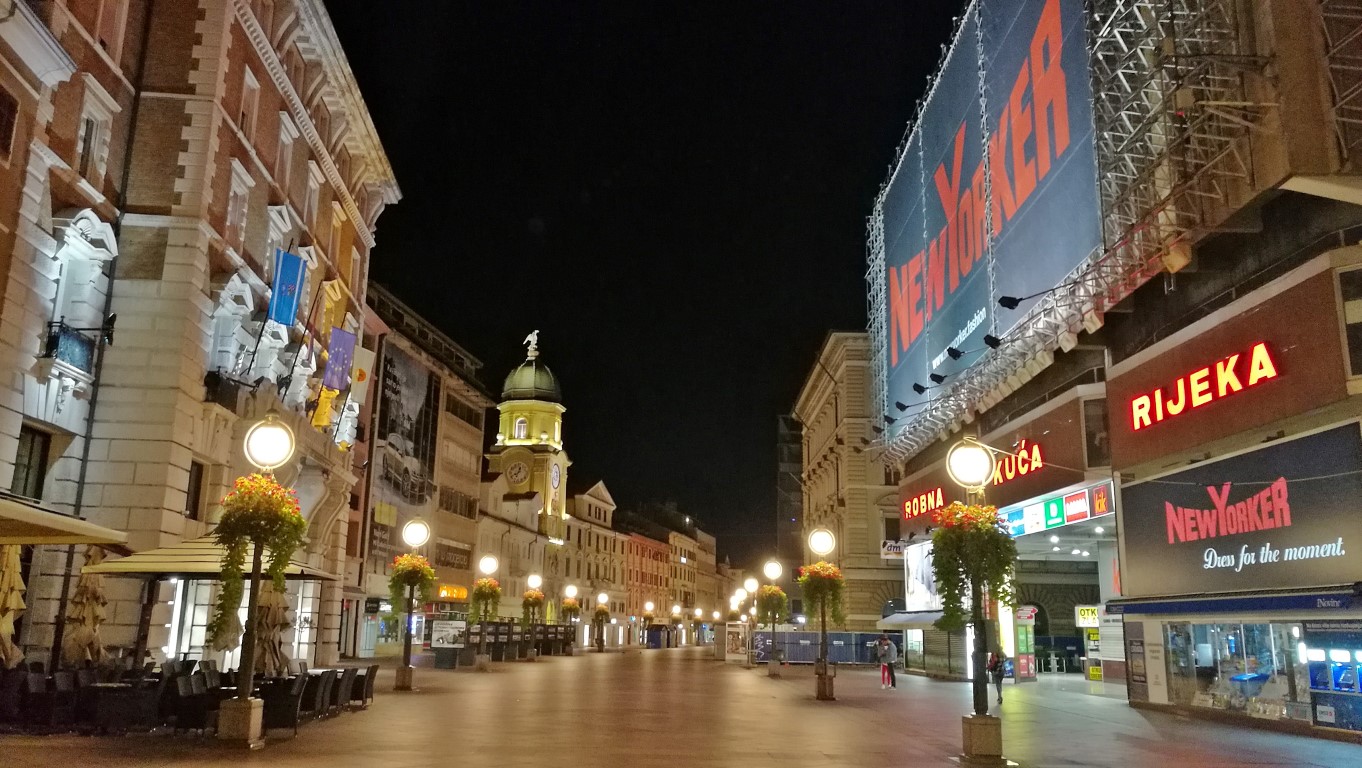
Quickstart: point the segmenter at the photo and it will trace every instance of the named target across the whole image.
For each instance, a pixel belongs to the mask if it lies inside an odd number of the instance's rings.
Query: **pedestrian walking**
[[[881,634],[876,647],[876,656],[881,666],[882,689],[896,689],[896,680],[894,667],[898,656],[897,646],[890,640],[887,634]]]
[[[990,657],[987,664],[987,670],[991,677],[997,692],[997,703],[1001,704],[1003,700],[1002,695],[1002,687],[1005,675],[1005,655],[1000,652],[990,653]]]

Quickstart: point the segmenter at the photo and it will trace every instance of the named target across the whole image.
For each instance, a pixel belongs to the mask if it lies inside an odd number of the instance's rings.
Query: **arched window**
[[[522,417],[518,417],[515,421],[513,435],[515,439],[526,439],[528,435],[528,422],[526,418]]]

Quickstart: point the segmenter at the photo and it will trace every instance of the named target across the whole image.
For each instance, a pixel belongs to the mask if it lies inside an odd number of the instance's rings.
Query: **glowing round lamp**
[[[712,614],[712,618],[716,621],[720,618],[720,612],[715,610]]]
[[[995,460],[993,454],[989,449],[972,438],[966,438],[950,448],[946,457],[947,470],[953,482],[969,491],[980,491],[991,481],[995,468]]]
[[[783,576],[783,566],[777,561],[771,560],[765,563],[763,567],[763,572],[767,579],[772,582],[778,581]]]
[[[702,609],[697,607],[694,611],[694,614],[697,619],[702,617],[703,613]]]
[[[735,599],[740,602],[746,600],[749,594],[747,590],[743,588],[738,588],[733,595]]]
[[[567,598],[576,598],[578,594],[578,589],[575,585],[569,584],[564,588],[564,593]]]
[[[286,463],[293,455],[295,448],[295,437],[288,425],[279,420],[275,412],[271,411],[266,418],[250,427],[245,436],[243,446],[245,455],[249,462],[263,471],[270,471]]]
[[[537,574],[530,574],[527,579],[527,584],[530,589],[539,589],[542,585],[542,577]]]
[[[744,587],[749,595],[755,595],[759,586],[758,580],[753,577],[748,577],[744,582]]]
[[[609,601],[609,597],[607,593],[602,592],[597,595],[596,600],[599,605],[606,605]]]
[[[478,566],[479,571],[485,576],[490,576],[498,570],[499,563],[498,558],[491,554],[483,556],[479,561]]]
[[[647,601],[644,605],[645,612],[650,613],[654,612],[655,604],[651,601]]]
[[[681,606],[678,604],[672,606],[672,615],[676,616],[681,614]]]
[[[736,611],[740,603],[740,602],[736,596],[730,598],[730,609]]]
[[[757,608],[753,605],[749,610],[750,615],[755,616],[757,612]]]
[[[409,521],[403,526],[401,534],[404,543],[411,549],[416,549],[425,545],[430,540],[431,530],[430,525],[418,517]]]
[[[818,556],[823,557],[832,552],[836,544],[836,539],[833,533],[825,528],[818,528],[811,532],[808,537],[808,545],[810,550]]]

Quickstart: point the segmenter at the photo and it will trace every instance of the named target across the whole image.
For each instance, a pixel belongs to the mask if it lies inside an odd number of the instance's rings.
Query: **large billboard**
[[[985,350],[984,335],[1005,336],[1037,300],[1027,299],[1011,310],[998,307],[999,296],[1028,297],[1056,286],[1101,244],[1091,102],[1082,0],[976,0],[965,14],[949,54],[930,91],[882,197],[885,260],[887,401],[918,402],[912,385],[930,386],[930,374],[949,375],[970,367]],[[951,346],[965,354],[955,360],[946,352]]]
[[[382,380],[375,436],[377,450],[374,456],[369,490],[372,519],[370,540],[372,554],[379,559],[389,559],[401,549],[400,530],[407,521],[419,515],[429,522],[435,519],[434,467],[441,405],[440,378],[422,363],[394,344],[386,343],[383,351]]]
[[[1362,517],[1357,510],[1362,494],[1362,432],[1356,422],[1296,439],[1272,443],[1262,448],[1220,460],[1204,462],[1183,471],[1123,487],[1120,514],[1123,594],[1136,597],[1330,586],[1362,582]]]

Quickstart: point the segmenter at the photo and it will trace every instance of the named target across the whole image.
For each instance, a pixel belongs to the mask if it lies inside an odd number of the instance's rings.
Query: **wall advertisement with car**
[[[400,538],[401,526],[419,515],[428,520],[435,519],[434,471],[441,397],[440,378],[409,353],[390,342],[384,344],[379,409],[374,424],[370,495],[373,522],[370,535],[371,553],[376,559],[389,560],[403,547]]]

